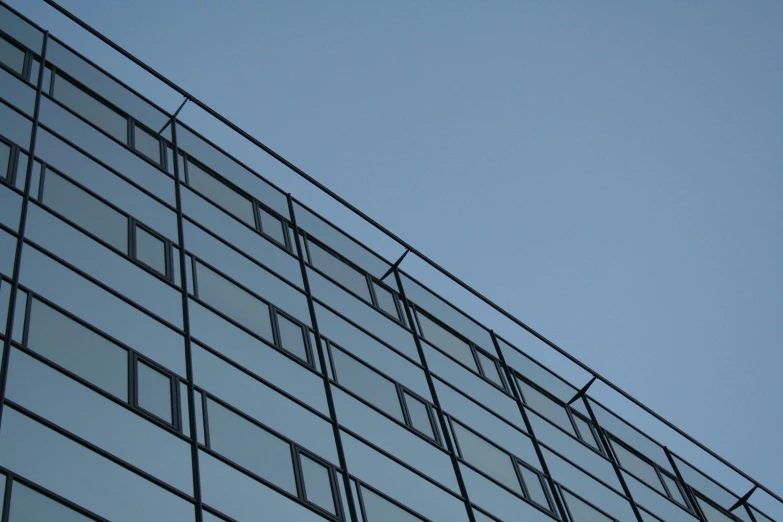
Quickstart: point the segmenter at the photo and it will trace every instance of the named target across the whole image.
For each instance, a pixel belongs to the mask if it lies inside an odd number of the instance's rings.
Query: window
[[[480,350],[476,350],[476,355],[478,360],[482,375],[499,387],[505,389],[505,381],[502,376],[499,366],[495,359],[486,354]]]
[[[54,98],[70,108],[90,122],[125,144],[128,142],[128,122],[127,118],[83,90],[70,81],[59,74],[55,75]]]
[[[172,377],[158,370],[137,357],[136,362],[136,405],[168,423],[173,425],[172,398],[174,393]]]
[[[423,313],[419,313],[418,317],[422,332],[424,338],[431,343],[472,370],[477,371],[476,361],[473,356],[469,343],[463,340],[431,319],[430,317]]]
[[[255,220],[252,202],[249,198],[230,187],[218,179],[204,168],[188,159],[187,164],[187,178],[189,186],[225,210],[255,229]]]
[[[291,320],[277,311],[276,315],[278,328],[279,346],[285,350],[293,354],[306,363],[310,364],[310,356],[304,329],[301,325]]]
[[[518,462],[517,465],[525,487],[527,497],[532,501],[548,510],[552,510],[551,502],[547,493],[548,489],[545,483],[539,473],[524,465]]]
[[[362,505],[366,514],[367,522],[421,522],[420,518],[415,516],[383,497],[371,490],[363,486],[359,488],[362,501]]]
[[[577,427],[578,434],[580,439],[598,451],[602,453],[600,441],[588,421],[572,410],[571,415],[572,418]]]
[[[513,465],[511,456],[456,422],[452,422],[453,431],[459,448],[460,456],[466,461],[496,480],[515,491],[521,494],[522,490]]]
[[[547,419],[570,434],[575,436],[575,431],[567,411],[559,402],[557,402],[535,388],[520,380],[519,382],[525,404],[531,408],[538,414]]]
[[[286,248],[286,232],[284,222],[279,218],[268,212],[259,206],[258,210],[259,214],[261,229],[263,233],[271,238],[285,248]]]
[[[20,75],[24,75],[24,70],[25,52],[8,41],[0,37],[0,61]]]
[[[10,182],[12,178],[11,173],[11,156],[12,149],[10,145],[3,141],[0,141],[0,178],[6,179]]]
[[[302,473],[304,489],[304,498],[309,502],[319,507],[332,514],[336,514],[334,497],[332,476],[330,468],[305,454],[300,452],[299,455]]]
[[[134,148],[148,158],[158,165],[162,165],[161,156],[161,143],[159,138],[143,128],[139,124],[134,121]]]
[[[410,426],[419,432],[431,439],[437,441],[436,433],[433,426],[433,419],[431,418],[430,411],[426,403],[413,395],[406,391],[404,396],[408,414]]]
[[[368,302],[372,302],[366,277],[363,273],[354,268],[308,238],[307,242],[311,264],[352,292]]]
[[[15,481],[12,485],[9,513],[9,522],[47,521],[70,522],[89,522],[93,520],[49,497],[38,492],[19,482]]]
[[[389,290],[384,286],[376,282],[373,282],[373,287],[376,300],[376,304],[378,308],[395,319],[398,320],[402,320],[401,314],[397,306],[396,299],[394,293]]]
[[[138,224],[133,225],[135,250],[134,255],[135,259],[143,263],[164,276],[167,276],[167,269],[168,265],[167,256],[169,250],[167,242],[152,233]]]

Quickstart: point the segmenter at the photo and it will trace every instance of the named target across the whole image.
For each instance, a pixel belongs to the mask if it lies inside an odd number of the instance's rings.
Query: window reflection
[[[13,482],[10,501],[9,522],[43,522],[47,521],[68,522],[90,522],[94,520],[76,511],[53,499],[34,490],[19,482]]]

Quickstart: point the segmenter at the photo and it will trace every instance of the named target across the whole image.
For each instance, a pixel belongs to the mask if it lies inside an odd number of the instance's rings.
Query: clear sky
[[[782,2],[615,2],[475,1],[319,2],[315,1],[209,2],[137,0],[133,2],[62,2],[65,6],[356,205],[461,278],[777,492],[783,492],[783,448],[780,444],[783,349],[783,18]],[[83,42],[40,1],[11,1],[67,41]]]

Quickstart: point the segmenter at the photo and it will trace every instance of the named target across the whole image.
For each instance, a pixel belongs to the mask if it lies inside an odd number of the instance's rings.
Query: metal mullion
[[[46,52],[49,34],[47,30],[43,35],[41,55],[42,55],[37,84],[31,131],[30,135],[29,158],[26,175],[18,231],[7,317],[6,328],[6,337],[3,347],[3,352],[0,361],[0,423],[1,425],[5,402],[5,396],[14,320],[21,268],[21,261],[26,225],[26,220],[30,198],[31,177],[34,164],[34,158],[41,102],[41,95],[46,59]]]
[[[663,448],[666,455],[679,483],[681,484],[685,499],[691,504],[691,511],[701,522],[707,522],[705,517],[702,512],[689,485],[686,482],[681,474],[674,458],[668,447],[664,446]]]
[[[0,517],[0,522],[8,522],[9,515],[10,511],[11,493],[12,493],[11,487],[15,476],[11,473],[7,473],[6,476],[6,482],[4,486],[4,494],[3,492],[4,503]]]
[[[411,331],[417,349],[433,401],[443,435],[443,439],[453,467],[458,484],[461,496],[470,522],[477,522],[473,513],[466,486],[462,475],[453,441],[449,431],[447,429],[446,422],[435,387],[432,374],[426,359],[421,341],[415,331]],[[395,268],[393,271],[397,285],[400,291],[400,299],[404,306],[409,323],[413,324],[413,319],[410,305],[408,304],[403,285],[399,274],[399,270]]]
[[[181,186],[181,179],[182,175],[179,170],[177,136],[176,131],[176,123],[172,121],[171,127],[175,190],[175,197],[177,217],[177,227],[181,281],[181,303],[182,307],[186,365],[186,371],[189,412],[189,426],[191,449],[191,460],[193,476],[193,493],[195,504],[195,514],[196,522],[203,522],[203,503],[201,489],[198,437],[198,432],[196,418],[196,407],[194,387],[194,377],[192,355],[192,344],[188,300],[188,287],[184,238],[184,223],[182,207]],[[207,430],[207,418],[205,414],[203,420],[205,432],[205,443]],[[206,410],[203,404],[205,402],[202,396],[202,406]]]
[[[539,460],[544,477],[548,484],[558,511],[563,521],[568,520],[565,509],[555,486],[556,483],[551,475],[542,450],[534,431],[512,373],[506,361],[502,350],[501,349],[494,330],[490,330],[490,334],[493,344],[498,355],[498,360],[508,381],[509,387],[517,405],[526,427],[527,433],[531,440]]]
[[[594,425],[600,427],[597,431],[600,442],[605,446],[608,460],[610,461],[626,497],[629,502],[638,522],[644,522],[641,514],[622,473],[617,457],[609,446],[609,442],[604,431],[600,426],[594,413],[589,401],[583,401],[591,420]],[[591,380],[587,386],[594,381]],[[587,390],[586,387],[582,389]]]
[[[334,401],[326,367],[326,357],[315,311],[315,306],[310,286],[301,243],[299,238],[300,232],[296,220],[293,201],[291,195],[287,194],[288,205],[296,243],[296,250],[301,272],[312,323],[320,365],[322,369],[321,375],[326,395],[332,428],[345,488],[346,492],[350,491],[349,473],[341,437]],[[359,522],[353,495],[346,495],[348,499],[348,504],[350,516],[353,522]]]

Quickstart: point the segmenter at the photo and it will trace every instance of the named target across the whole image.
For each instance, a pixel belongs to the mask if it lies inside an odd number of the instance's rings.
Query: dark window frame
[[[294,461],[294,472],[297,488],[297,494],[302,501],[315,508],[321,513],[332,519],[343,520],[344,516],[343,512],[339,486],[337,480],[336,471],[336,467],[319,456],[292,442],[291,444]],[[314,502],[307,499],[305,479],[305,476],[301,459],[302,455],[325,467],[327,471],[335,510],[335,514],[330,512]]]
[[[140,412],[143,416],[156,423],[165,425],[172,428],[182,434],[182,422],[180,408],[179,386],[180,382],[179,376],[155,362],[134,351],[129,351],[128,378],[128,395],[130,405],[136,410]],[[156,415],[139,404],[139,395],[138,370],[139,364],[144,364],[156,371],[161,373],[169,379],[169,385],[170,393],[169,404],[172,422],[170,422]]]
[[[270,303],[269,304],[272,322],[273,340],[275,347],[289,355],[293,356],[298,360],[305,363],[313,369],[316,369],[315,359],[313,349],[310,342],[310,334],[311,328],[284,311]],[[304,361],[295,354],[283,346],[282,337],[278,320],[279,315],[301,328],[303,343],[306,355],[306,361]]]

